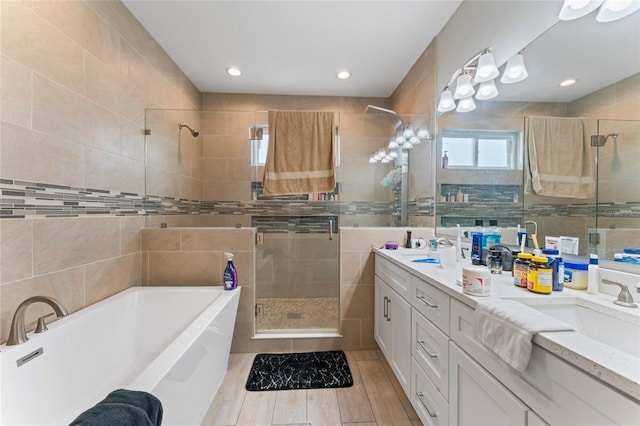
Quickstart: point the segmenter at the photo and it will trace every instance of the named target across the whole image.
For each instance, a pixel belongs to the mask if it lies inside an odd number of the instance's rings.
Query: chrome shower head
[[[611,133],[607,135],[591,135],[591,146],[594,146],[601,147],[605,145],[607,140],[611,137],[614,141],[615,142],[617,141],[618,133]]]
[[[193,137],[195,137],[199,136],[199,132],[193,129],[189,126],[184,124],[179,124],[179,129],[181,129],[184,127],[186,127],[191,133]]]

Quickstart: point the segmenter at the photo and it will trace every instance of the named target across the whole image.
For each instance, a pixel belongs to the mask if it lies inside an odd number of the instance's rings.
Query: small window
[[[268,126],[258,127],[257,128],[262,130],[260,139],[251,139],[251,166],[264,166],[266,163],[269,141]],[[260,134],[260,131],[255,133]]]
[[[519,159],[520,152],[519,145],[519,132],[513,131],[479,130],[458,130],[444,129],[442,139],[442,153],[446,152],[448,159],[448,167],[457,168],[490,168],[517,169],[521,167]]]

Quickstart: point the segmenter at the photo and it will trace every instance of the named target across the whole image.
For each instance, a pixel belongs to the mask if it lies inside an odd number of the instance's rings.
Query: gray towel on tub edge
[[[128,426],[160,426],[162,422],[163,411],[161,403],[159,399],[148,392],[120,389],[112,392],[103,400],[81,414],[72,422],[70,426],[109,426],[113,425]]]

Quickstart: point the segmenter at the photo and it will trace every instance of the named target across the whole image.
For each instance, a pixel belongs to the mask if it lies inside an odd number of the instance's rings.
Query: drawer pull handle
[[[437,308],[438,306],[437,304],[433,304],[423,296],[421,295],[417,295],[417,297],[418,299],[429,307],[432,308]]]
[[[390,322],[391,320],[389,312],[389,310],[388,306],[391,301],[391,299],[389,298],[387,298],[387,321]]]
[[[384,318],[388,318],[387,305],[387,296],[384,297],[383,306],[383,312]]]
[[[435,354],[429,351],[429,349],[425,346],[424,341],[425,340],[417,340],[417,342],[430,357],[434,358],[438,357],[438,354]]]
[[[422,399],[422,397],[425,395],[421,392],[417,392],[416,395],[417,395],[419,400],[428,413],[430,417],[435,418],[437,417],[437,413],[433,412],[430,410]]]

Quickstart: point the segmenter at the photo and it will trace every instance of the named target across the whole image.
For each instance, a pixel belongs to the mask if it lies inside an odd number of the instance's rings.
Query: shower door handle
[[[333,240],[333,220],[328,220],[329,234],[329,240]]]

